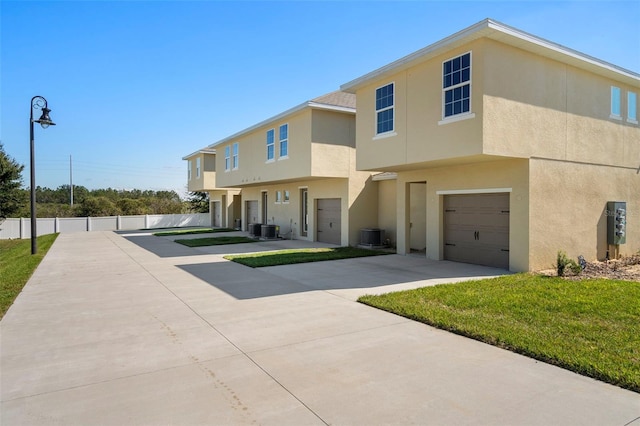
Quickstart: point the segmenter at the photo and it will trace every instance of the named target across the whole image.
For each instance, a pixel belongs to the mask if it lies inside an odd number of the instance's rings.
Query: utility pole
[[[72,164],[72,157],[70,154],[70,205],[72,208],[73,204],[73,183]]]

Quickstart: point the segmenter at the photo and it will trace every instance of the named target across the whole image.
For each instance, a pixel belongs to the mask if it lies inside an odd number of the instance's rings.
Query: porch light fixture
[[[39,96],[34,96],[31,101],[30,118],[30,189],[31,239],[31,254],[33,255],[37,253],[37,229],[35,179],[35,160],[34,127],[34,123],[39,123],[43,129],[55,124],[51,119],[49,115],[51,111],[48,107],[46,98]],[[38,120],[34,120],[33,115],[34,109],[42,110],[42,114]]]

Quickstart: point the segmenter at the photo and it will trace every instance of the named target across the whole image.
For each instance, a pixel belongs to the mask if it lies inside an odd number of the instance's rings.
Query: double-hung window
[[[637,112],[637,96],[635,92],[628,92],[627,97],[627,121],[636,124],[638,123]]]
[[[275,154],[275,138],[274,133],[275,133],[274,129],[271,129],[266,132],[267,160],[267,161],[271,161],[274,160]]]
[[[471,51],[462,55],[447,61],[443,62],[443,118],[452,117],[461,114],[467,114],[470,112],[471,82]]]
[[[187,163],[188,167],[188,180],[190,181],[192,178],[192,162],[190,159]]]
[[[394,82],[387,85],[376,89],[376,134],[380,134],[394,131]]]
[[[196,158],[196,178],[200,178],[201,168],[201,158],[197,157],[199,158]]]
[[[621,119],[621,89],[615,86],[611,86],[611,107],[610,118]]]
[[[233,146],[232,168],[233,170],[238,169],[239,163],[239,148],[238,143],[234,143]]]
[[[231,161],[230,154],[230,146],[226,146],[225,149],[225,171],[229,171],[231,169],[230,164],[230,159]]]
[[[279,138],[280,154],[280,158],[284,157],[288,157],[288,124],[284,124],[279,127]]]

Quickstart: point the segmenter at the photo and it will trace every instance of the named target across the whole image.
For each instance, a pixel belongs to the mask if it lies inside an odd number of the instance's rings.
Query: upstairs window
[[[225,149],[225,171],[229,171],[231,169],[230,164],[230,159],[231,161],[230,154],[230,146],[226,146]]]
[[[274,160],[275,154],[275,142],[274,129],[271,129],[266,132],[267,159],[267,161]]]
[[[462,55],[447,61],[443,63],[443,117],[445,118],[470,112],[470,96],[471,74],[471,52]]]
[[[627,101],[627,121],[633,123],[638,124],[637,117],[637,96],[635,92],[628,92]]]
[[[621,119],[621,88],[613,86],[611,88],[611,107],[610,118]]]
[[[380,134],[394,131],[394,82],[385,86],[376,89],[376,105],[377,127],[376,134]]]
[[[200,178],[201,162],[201,158],[197,157],[199,158],[196,158],[196,178]]]
[[[233,146],[233,150],[232,165],[233,165],[232,169],[234,170],[238,168],[239,164],[239,148],[238,143],[234,143]]]
[[[284,124],[279,127],[279,132],[280,152],[280,157],[288,157],[288,124]]]
[[[192,161],[190,160],[187,162],[188,166],[188,180],[191,180],[192,178]]]

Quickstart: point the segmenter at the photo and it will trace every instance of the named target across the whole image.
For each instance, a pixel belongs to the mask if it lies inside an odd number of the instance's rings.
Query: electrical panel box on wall
[[[626,202],[611,201],[607,203],[607,208],[606,212],[607,216],[607,240],[609,245],[618,245],[626,243],[626,233],[627,211]]]

